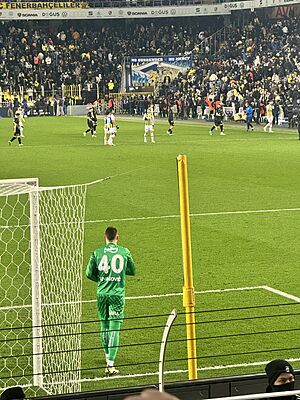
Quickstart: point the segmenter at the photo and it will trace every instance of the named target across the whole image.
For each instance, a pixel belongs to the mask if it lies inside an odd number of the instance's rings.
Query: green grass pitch
[[[127,280],[127,297],[134,297],[169,294],[178,294],[173,296],[127,299],[126,314],[117,361],[123,377],[103,379],[104,358],[100,345],[97,322],[82,329],[95,332],[83,335],[82,348],[100,348],[82,351],[82,390],[88,390],[144,384],[157,383],[159,343],[167,316],[175,307],[179,315],[172,330],[166,356],[166,381],[185,380],[187,376],[185,329],[181,292],[183,281],[176,156],[183,153],[188,156],[189,187],[194,278],[196,297],[197,324],[196,328],[199,377],[203,378],[257,372],[263,372],[264,362],[276,358],[299,358],[299,299],[300,295],[299,244],[300,206],[300,142],[295,131],[277,128],[274,133],[264,133],[262,127],[257,127],[253,133],[247,133],[244,125],[225,124],[226,136],[222,137],[218,133],[211,137],[208,133],[211,123],[192,121],[176,123],[173,138],[166,134],[167,122],[157,120],[155,128],[155,144],[143,143],[143,120],[134,118],[118,118],[119,131],[113,147],[103,146],[102,123],[98,128],[98,138],[81,135],[86,128],[86,120],[82,117],[43,117],[26,119],[24,145],[20,149],[15,142],[9,147],[7,143],[11,136],[12,120],[0,119],[0,141],[1,179],[28,177],[39,177],[41,186],[61,185],[90,182],[108,176],[112,178],[88,189],[85,230],[84,257],[86,263],[92,250],[101,244],[104,230],[108,224],[117,225],[120,235],[119,243],[130,249],[137,264],[137,276]],[[95,300],[95,285],[86,279],[83,272],[83,301]],[[97,320],[95,302],[84,302],[83,307],[83,320]],[[290,305],[265,308],[244,308],[284,303],[294,303]],[[247,290],[217,291],[234,288]],[[285,293],[295,296],[295,300],[287,297]],[[300,366],[299,361],[294,361],[295,368]],[[225,310],[241,307],[245,310]]]

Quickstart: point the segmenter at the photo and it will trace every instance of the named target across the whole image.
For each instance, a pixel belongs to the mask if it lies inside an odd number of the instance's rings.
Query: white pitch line
[[[300,298],[298,297],[276,289],[268,286],[263,286],[264,289],[268,291],[276,294],[283,297],[287,298],[291,300],[293,300],[299,303],[300,303]]]
[[[235,288],[213,289],[201,291],[194,291],[195,295],[199,294],[218,293],[222,293],[238,291],[257,290],[264,289],[268,291],[295,301],[300,303],[300,298],[282,291],[273,288],[265,285],[258,286],[242,287]],[[171,297],[182,296],[183,294],[181,291],[176,293],[171,293],[157,294],[138,296],[129,296],[124,299],[128,300],[138,300],[158,298]],[[72,302],[56,303],[47,303],[41,304],[44,306],[56,306],[70,304],[75,304],[92,303],[96,302],[95,298],[90,300],[84,300]],[[13,306],[0,307],[1,311],[5,310],[9,310],[12,308],[29,308],[33,305],[28,304],[27,305]]]
[[[259,289],[263,289],[266,287],[262,286],[255,286],[251,287],[246,287],[234,288],[216,289],[201,291],[196,291],[193,293],[197,294],[218,293],[228,292],[235,291],[254,290]],[[181,296],[183,295],[182,291],[177,293],[161,294],[157,294],[141,296],[132,296],[126,297],[126,300],[137,300],[142,299],[157,298],[168,297],[177,296]],[[95,300],[83,300],[82,303],[88,303],[95,302]]]
[[[127,379],[139,377],[153,376],[157,376],[159,372],[146,372],[148,373],[133,374],[123,375],[119,375],[111,377],[84,378],[79,380],[74,381],[74,380],[69,381],[69,383],[76,383],[74,382],[87,383],[115,379]],[[248,363],[244,363],[224,365],[220,365],[208,367],[203,367],[196,369],[199,371],[224,370],[222,369],[242,368],[256,366],[265,365],[271,361],[269,359],[264,361]],[[183,370],[173,370],[165,371],[164,374],[169,375],[173,374],[186,373],[189,371],[185,369]],[[296,362],[300,361],[300,358],[290,358],[286,361],[292,362]],[[51,384],[60,384],[64,382],[54,382]],[[33,385],[22,385],[22,387],[30,387]]]
[[[300,207],[295,208],[291,208],[269,209],[250,210],[230,211],[215,212],[199,213],[194,213],[190,214],[190,217],[198,217],[213,216],[230,215],[253,214],[270,213],[291,212],[296,211],[300,211]],[[84,222],[87,224],[99,223],[108,222],[126,222],[131,221],[148,220],[163,219],[180,218],[180,214],[174,214],[172,215],[151,216],[143,217],[128,217],[122,218],[108,219],[90,220]]]
[[[271,361],[267,360],[263,361],[248,363],[241,363],[237,364],[221,365],[206,367],[197,368],[198,371],[225,370],[227,369],[238,368],[245,368],[255,366],[265,365]],[[82,383],[86,382],[101,381],[111,379],[127,379],[139,377],[153,376],[157,376],[159,372],[150,372],[146,373],[132,374],[115,376],[111,377],[84,378],[78,381]],[[185,369],[186,370],[175,370],[165,371],[164,374],[166,375],[186,373],[189,371]],[[291,358],[286,360],[290,362],[295,362],[300,361],[300,358]]]
[[[267,141],[274,140],[274,137],[251,137],[251,139],[247,138],[236,138],[228,136],[226,139],[222,138],[206,138],[198,140],[191,140],[183,142],[186,144],[191,144],[200,145],[204,142],[212,142],[210,143],[222,142],[226,143],[233,142],[241,142],[245,141],[249,142],[249,139],[251,142],[260,141]],[[21,151],[17,146],[9,150],[12,151],[20,151],[24,152],[24,150],[34,148],[45,148],[52,147],[50,148],[61,147],[65,148],[76,147],[82,147],[91,146],[95,148],[103,148],[106,147],[96,142],[92,143],[88,143],[68,144],[53,144],[29,145],[25,144]],[[120,143],[117,145],[118,147],[129,146],[139,146],[144,147],[144,142],[139,143],[131,142],[126,142],[124,143]],[[171,143],[168,141],[158,143],[159,146],[168,146],[172,145],[176,146],[181,143],[175,142],[176,143]],[[276,137],[276,140],[292,141],[296,140],[292,137]],[[297,135],[297,133],[285,133],[283,134],[290,135]],[[0,146],[0,150],[3,149],[7,149],[7,146]],[[277,133],[283,133],[282,131]]]
[[[252,287],[229,288],[221,289],[215,289],[200,291],[195,291],[195,294],[218,293],[237,291],[253,290],[260,289],[265,289],[265,286],[254,286]],[[124,298],[127,300],[134,300],[154,298],[159,298],[177,296],[183,296],[182,292],[178,292],[176,293],[162,294],[158,294],[139,296],[131,296]],[[41,306],[55,306],[71,304],[93,303],[97,300],[93,299],[91,300],[86,300],[70,302],[59,303],[45,303]],[[30,304],[26,304],[28,305],[12,306],[0,307],[1,311],[5,310],[9,310],[13,308],[30,308],[33,306]]]
[[[290,208],[268,209],[248,210],[230,211],[212,212],[194,213],[190,214],[190,218],[199,217],[219,216],[236,215],[245,215],[271,213],[294,212],[300,211],[300,206],[295,208]],[[82,221],[71,222],[66,224],[77,224],[84,221],[84,224],[90,224],[108,222],[120,222],[141,221],[150,220],[171,219],[180,218],[180,214],[172,214],[170,215],[150,216],[134,217],[130,217],[107,219],[102,219]],[[29,227],[29,225],[24,225],[13,226],[7,225],[0,225],[0,229],[16,228]]]

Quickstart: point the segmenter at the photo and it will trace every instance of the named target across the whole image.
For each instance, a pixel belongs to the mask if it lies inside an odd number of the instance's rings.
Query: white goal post
[[[28,388],[27,395],[69,393],[80,391],[81,347],[81,307],[85,201],[87,185],[81,185],[41,188],[38,183],[38,178],[28,179],[0,180],[0,366],[0,391],[8,387],[18,385]]]

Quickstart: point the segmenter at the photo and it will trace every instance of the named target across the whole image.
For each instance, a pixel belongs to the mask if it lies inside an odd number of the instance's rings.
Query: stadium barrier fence
[[[235,352],[201,355],[197,359],[206,360],[217,360],[217,364],[226,357],[246,355],[251,357],[256,354],[265,354],[267,358],[279,358],[293,350],[293,354],[298,354],[299,347],[288,348],[274,348],[262,349],[258,348],[253,351],[249,351],[245,348],[242,352]],[[232,338],[236,336],[254,336],[274,333],[277,332],[285,333],[293,331],[299,331],[298,327],[292,329],[268,330],[253,332],[249,331],[224,335],[218,335],[214,334],[195,338],[195,340],[211,340],[221,338]],[[260,318],[265,321],[268,318],[285,317],[291,315],[297,315],[297,312],[289,313],[267,314],[269,315],[240,316],[237,318],[214,318],[211,320],[200,322],[202,326],[205,324],[212,324],[218,322],[226,322],[250,320]],[[157,330],[163,328],[164,325],[158,322],[146,327],[139,321],[144,318],[150,319],[154,319],[168,316],[168,314],[157,314],[155,315],[144,315],[125,317],[124,320],[130,320],[138,322],[134,327],[123,328],[122,332],[127,332],[139,329],[146,329]],[[235,307],[224,309],[215,309],[198,311],[194,314],[205,314],[226,311],[258,309],[272,308],[280,306],[288,307],[291,306],[298,306],[300,303],[279,303],[257,306]],[[97,324],[97,328],[86,328],[86,331],[79,329],[78,335],[98,335],[99,330],[98,326],[99,320],[89,320],[87,321],[76,321],[67,325],[82,325]],[[21,327],[10,328],[4,327],[0,329],[1,334],[9,329],[16,331],[21,330],[29,330],[28,334],[23,337],[18,337],[17,341],[21,342],[24,340],[34,340],[31,336],[32,328],[37,328],[37,326],[23,326]],[[118,347],[141,347],[156,345],[160,345],[161,341],[153,340],[142,343],[130,343],[122,344]],[[39,354],[14,354],[1,355],[0,362],[4,359],[9,360],[15,358],[39,356]],[[153,359],[149,360],[143,358],[142,362],[135,362],[134,366],[148,365],[153,366],[157,365],[158,361]],[[43,376],[51,375],[55,378],[66,371],[58,370],[44,371]],[[168,359],[164,361],[169,365],[181,361],[186,361],[187,357],[177,358]],[[99,365],[85,368],[80,369],[80,372],[91,373],[99,369]],[[100,345],[98,343],[96,347],[85,347],[81,348],[81,352],[85,352],[99,349]],[[168,344],[175,343],[186,342],[184,337],[179,339],[169,339]],[[14,376],[14,379],[26,379],[33,375],[26,373],[18,376]],[[43,329],[47,327],[49,332],[51,332],[51,327],[55,326],[64,325],[57,323],[52,323],[47,325],[43,325]],[[57,351],[52,350],[42,354],[48,356],[57,353]],[[7,345],[11,342],[16,341],[16,339],[5,338],[4,341]],[[175,327],[180,327],[186,325],[185,322],[180,322],[173,325]],[[64,350],[65,353],[72,353],[75,349],[72,347]],[[48,340],[57,336],[63,336],[58,334],[47,335]],[[118,367],[131,367],[131,364],[118,364]],[[182,317],[187,313],[179,311],[178,315]],[[1,376],[2,380],[10,379],[10,376]],[[64,338],[67,339],[68,334],[64,333]],[[208,368],[199,368],[200,371]],[[290,359],[291,363],[296,359]],[[216,361],[211,361],[214,365]],[[35,340],[40,338],[34,337]],[[265,364],[260,362],[259,365]],[[261,391],[260,387],[257,391]],[[212,371],[215,368],[211,367]],[[153,379],[157,382],[156,378]]]
[[[230,398],[233,400],[242,400],[244,396],[252,395],[251,399],[264,398],[259,394],[266,395],[265,391],[267,384],[267,379],[265,374],[253,374],[249,375],[233,376],[229,377],[177,382],[164,384],[165,391],[177,397],[181,400],[200,400],[204,399],[227,400]],[[51,396],[51,400],[103,400],[120,400],[130,395],[135,395],[140,393],[147,388],[158,388],[158,385],[149,385],[147,386],[137,386],[125,388],[86,392],[56,396]],[[295,388],[300,394],[300,370],[295,370],[296,380]],[[37,397],[36,400],[49,400],[49,397]],[[282,397],[282,391],[276,395]],[[249,397],[244,397],[245,400],[249,400]],[[272,397],[270,394],[266,398]]]

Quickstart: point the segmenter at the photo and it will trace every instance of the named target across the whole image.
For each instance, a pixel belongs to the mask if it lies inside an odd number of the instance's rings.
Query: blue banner
[[[178,76],[179,73],[185,74],[192,65],[192,55],[186,55],[184,56],[178,55],[172,56],[153,56],[145,57],[139,56],[130,58],[130,69],[131,73],[130,86],[136,87],[147,86],[154,86],[158,83],[167,82],[171,81]]]

